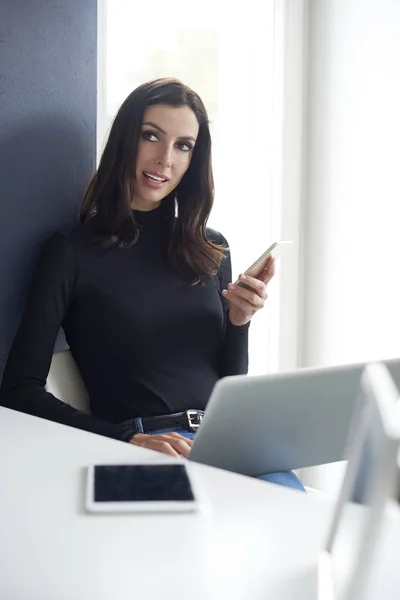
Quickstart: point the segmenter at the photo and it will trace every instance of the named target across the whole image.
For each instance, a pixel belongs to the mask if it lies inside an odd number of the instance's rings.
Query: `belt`
[[[204,415],[204,411],[192,409],[190,409],[183,412],[167,415],[151,417],[144,417],[141,419],[144,434],[148,431],[167,428],[180,427],[194,430],[197,430],[201,423]]]

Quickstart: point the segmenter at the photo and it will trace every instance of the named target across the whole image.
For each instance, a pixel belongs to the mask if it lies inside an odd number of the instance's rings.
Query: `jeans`
[[[283,472],[279,472],[269,473],[262,475],[256,477],[265,481],[306,492],[301,482],[294,472],[290,471]],[[179,427],[175,427],[173,428],[167,428],[149,431],[145,432],[148,434],[159,434],[175,432],[189,439],[193,440],[195,436],[195,433],[186,429]]]

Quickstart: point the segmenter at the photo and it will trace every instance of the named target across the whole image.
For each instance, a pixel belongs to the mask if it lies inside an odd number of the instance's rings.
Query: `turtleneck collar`
[[[148,211],[144,211],[133,209],[132,211],[136,222],[142,227],[146,229],[151,229],[160,227],[164,223],[166,219],[167,213],[166,208],[166,204],[162,201],[158,207],[152,210]]]

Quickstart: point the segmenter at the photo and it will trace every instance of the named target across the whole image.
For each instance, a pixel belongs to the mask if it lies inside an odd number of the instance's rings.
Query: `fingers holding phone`
[[[229,317],[233,325],[240,326],[247,324],[257,311],[263,308],[268,295],[267,292],[267,286],[264,280],[268,283],[273,276],[273,270],[266,269],[261,275],[259,279],[245,275],[240,275],[239,282],[244,285],[229,284],[227,290],[223,290],[222,294],[230,302]]]
[[[255,276],[247,274],[241,274],[237,282],[229,284],[227,289],[221,292],[230,303],[229,315],[231,323],[236,326],[241,326],[247,324],[258,310],[263,308],[266,300],[268,296],[267,291],[267,286],[275,274],[275,260],[271,254],[264,261],[261,271]]]
[[[231,323],[237,326],[242,326],[248,323],[255,313],[263,307],[267,298],[267,286],[275,274],[275,253],[279,255],[283,247],[293,242],[289,241],[280,241],[272,244],[239,278],[235,283],[229,284],[227,289],[222,290],[222,294],[230,303],[229,315]]]
[[[261,272],[257,277],[246,276],[247,281],[246,284],[251,286],[249,287],[254,287],[256,281],[260,281],[266,286],[271,280],[275,274],[276,270],[276,265],[274,257],[271,254],[268,258],[265,266]]]

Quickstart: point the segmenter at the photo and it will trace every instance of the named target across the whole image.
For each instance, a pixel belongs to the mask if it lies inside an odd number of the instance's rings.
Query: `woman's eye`
[[[143,139],[147,140],[148,141],[153,142],[158,140],[157,135],[151,131],[144,131],[142,134]]]
[[[187,152],[191,150],[192,148],[192,147],[189,143],[185,142],[182,142],[178,143],[178,148],[183,151]]]

